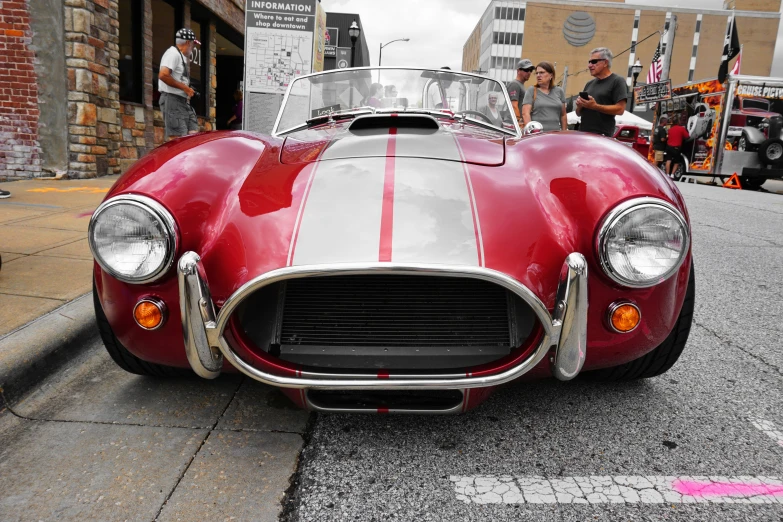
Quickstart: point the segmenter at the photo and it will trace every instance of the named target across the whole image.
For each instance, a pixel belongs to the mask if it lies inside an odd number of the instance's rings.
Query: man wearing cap
[[[195,92],[190,86],[189,58],[195,46],[200,43],[192,30],[184,28],[176,32],[175,39],[176,45],[169,48],[163,55],[160,63],[158,89],[160,93],[159,103],[164,121],[166,140],[174,137],[197,133],[199,129],[198,122],[194,111],[189,102]]]
[[[520,124],[522,123],[521,112],[519,105],[520,100],[524,97],[525,92],[524,85],[526,81],[530,78],[532,72],[535,68],[531,60],[527,59],[521,59],[517,65],[517,75],[515,80],[510,81],[507,85],[507,89],[516,118]]]

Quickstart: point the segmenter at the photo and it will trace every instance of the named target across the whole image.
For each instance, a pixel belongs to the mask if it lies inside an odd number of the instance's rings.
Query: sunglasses
[[[606,59],[591,59],[587,61],[589,62],[587,63],[594,65],[602,61],[606,61]]]

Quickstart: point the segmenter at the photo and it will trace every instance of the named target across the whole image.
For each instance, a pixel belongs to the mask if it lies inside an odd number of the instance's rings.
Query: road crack
[[[756,360],[773,369],[779,376],[783,377],[783,369],[763,358],[763,357],[753,353],[741,346],[729,340],[725,339],[716,332],[704,325],[699,323],[694,320],[693,324],[701,328],[717,339],[721,342],[731,347],[735,348]]]
[[[237,385],[230,399],[221,413],[211,427],[209,431],[200,443],[198,447],[191,457],[164,501],[154,518],[153,521],[157,521],[159,518],[163,510],[176,490],[194,461],[214,431],[216,431],[217,426],[235,399],[241,387],[245,380],[244,376]]]
[[[714,228],[729,233],[741,235],[751,239],[762,241],[776,247],[783,247],[783,245],[775,242],[771,240],[755,236],[739,231],[733,230],[718,226],[713,224],[701,223],[692,219],[691,221],[692,225],[703,226],[703,227]],[[757,245],[760,246],[765,246],[763,245]]]

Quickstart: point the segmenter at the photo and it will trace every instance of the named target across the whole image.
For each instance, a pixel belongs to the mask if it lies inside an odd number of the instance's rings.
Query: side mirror
[[[524,127],[523,131],[523,135],[525,136],[529,135],[543,132],[543,125],[536,121],[531,121]]]

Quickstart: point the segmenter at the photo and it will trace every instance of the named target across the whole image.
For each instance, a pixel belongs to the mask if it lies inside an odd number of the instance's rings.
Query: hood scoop
[[[383,115],[363,116],[337,127],[326,127],[291,133],[286,138],[280,156],[283,164],[295,164],[324,161],[377,157],[386,157],[390,154],[398,158],[415,158],[462,162],[490,166],[503,165],[505,157],[505,139],[501,133],[476,127],[441,122],[428,115]]]
[[[431,116],[425,115],[388,115],[384,114],[359,117],[352,121],[348,129],[349,132],[372,130],[396,128],[397,129],[417,129],[437,131],[441,128],[436,119]]]

